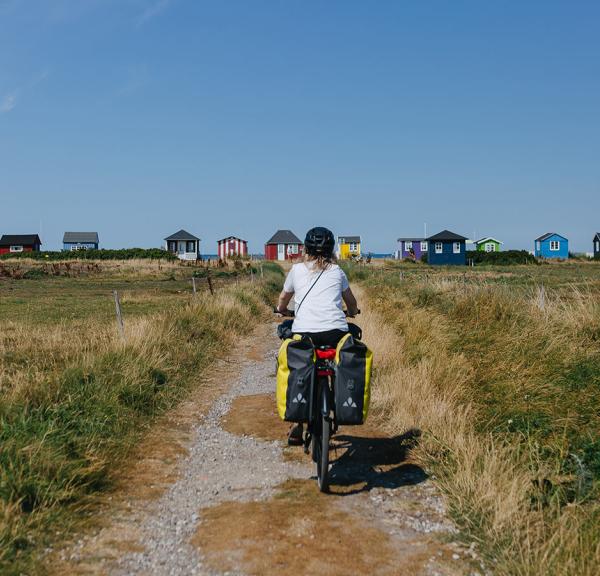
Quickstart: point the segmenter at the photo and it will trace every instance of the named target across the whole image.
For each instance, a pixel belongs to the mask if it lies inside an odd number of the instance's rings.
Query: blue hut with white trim
[[[441,232],[427,238],[428,246],[428,263],[434,265],[466,265],[466,237],[460,235],[447,230]]]
[[[99,237],[97,232],[65,232],[63,238],[63,251],[71,251],[91,249],[99,249]]]
[[[567,259],[569,256],[568,239],[556,233],[550,232],[535,239],[535,249],[534,253],[536,257],[548,259]]]

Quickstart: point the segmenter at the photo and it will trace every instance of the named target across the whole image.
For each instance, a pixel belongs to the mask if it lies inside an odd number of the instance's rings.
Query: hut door
[[[278,260],[282,261],[285,260],[285,245],[283,244],[278,244]]]

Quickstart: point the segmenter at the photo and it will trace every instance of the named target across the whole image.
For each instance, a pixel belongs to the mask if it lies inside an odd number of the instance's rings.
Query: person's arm
[[[277,308],[277,311],[282,314],[287,314],[288,310],[288,305],[290,301],[294,294],[293,292],[287,292],[283,289],[279,296]]]
[[[284,284],[283,289],[279,296],[277,308],[277,311],[282,314],[288,314],[288,305],[295,292],[294,283],[294,272],[295,270],[294,265],[286,277]]]
[[[349,316],[356,316],[359,312],[357,301],[350,287],[342,292],[342,297],[346,305]]]

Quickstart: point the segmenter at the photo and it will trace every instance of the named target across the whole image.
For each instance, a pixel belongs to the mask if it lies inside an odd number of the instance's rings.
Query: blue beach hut
[[[547,233],[535,239],[535,249],[534,253],[536,257],[551,259],[567,259],[569,255],[568,239],[556,233]]]
[[[428,263],[434,265],[466,265],[466,237],[459,235],[448,230],[443,231],[427,238],[428,246]]]
[[[65,232],[63,239],[63,251],[72,251],[90,249],[99,249],[99,238],[97,232]]]

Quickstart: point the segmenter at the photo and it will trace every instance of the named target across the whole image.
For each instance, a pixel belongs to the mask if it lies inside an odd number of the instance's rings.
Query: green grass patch
[[[233,339],[251,331],[255,325],[268,317],[267,303],[273,299],[282,271],[266,271],[264,279],[221,287],[214,297],[205,291],[193,297],[188,281],[164,282],[162,278],[135,280],[52,278],[8,281],[0,286],[9,301],[3,300],[0,334],[0,574],[39,573],[43,568],[40,552],[67,534],[83,519],[81,512],[93,503],[94,494],[111,488],[115,472],[156,417],[175,405],[199,381],[198,376]],[[111,289],[121,289],[126,338],[122,341],[116,329]]]

